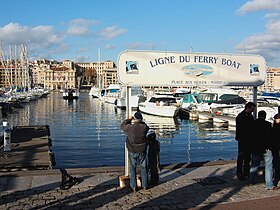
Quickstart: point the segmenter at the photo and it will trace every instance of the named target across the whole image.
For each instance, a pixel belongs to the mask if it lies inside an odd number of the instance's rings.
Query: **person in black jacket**
[[[241,180],[245,180],[249,175],[250,167],[250,151],[249,153],[250,145],[250,139],[253,138],[252,135],[254,131],[253,129],[254,125],[254,118],[252,114],[256,106],[253,102],[249,102],[245,105],[245,109],[240,113],[238,115],[236,118],[236,136],[235,138],[238,142],[238,147],[237,168],[237,178]]]
[[[160,152],[160,143],[157,139],[156,141],[156,133],[154,132],[150,132],[147,137],[148,139],[149,144],[148,155],[148,167],[150,172],[151,178],[150,182],[152,186],[156,186],[158,183],[159,179],[160,161],[160,156],[159,158]]]
[[[137,165],[140,165],[141,175],[141,184],[143,188],[143,189],[147,189],[148,185],[148,173],[146,156],[147,144],[148,142],[146,136],[149,129],[148,125],[142,121],[143,118],[141,113],[140,112],[136,112],[133,117],[131,116],[127,119],[122,122],[121,126],[121,130],[127,134],[126,142],[126,146],[128,150],[128,155],[130,166],[130,186],[135,193],[137,189],[136,176],[136,169]]]
[[[257,174],[258,168],[260,165],[261,160],[264,159],[265,163],[265,182],[266,182],[265,186],[267,190],[272,190],[276,188],[273,185],[273,180],[272,153],[272,149],[271,134],[272,124],[264,119],[266,119],[266,112],[262,110],[258,112],[258,117],[255,121],[254,130],[254,138],[250,139],[251,140],[251,144],[250,151],[252,153],[252,157],[250,173],[249,180],[251,184],[255,184],[255,178]]]
[[[274,116],[274,120],[272,130],[272,137],[273,149],[272,147],[273,155],[273,166],[275,171],[274,178],[274,184],[276,187],[280,179],[280,113],[279,113]]]

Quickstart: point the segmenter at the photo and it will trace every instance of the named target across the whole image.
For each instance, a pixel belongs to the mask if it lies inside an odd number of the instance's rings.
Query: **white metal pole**
[[[126,115],[128,119],[129,115],[130,117],[132,112],[131,109],[131,105],[130,101],[131,95],[131,88],[130,86],[126,86]],[[129,176],[130,174],[129,166],[128,151],[125,143],[125,176]]]

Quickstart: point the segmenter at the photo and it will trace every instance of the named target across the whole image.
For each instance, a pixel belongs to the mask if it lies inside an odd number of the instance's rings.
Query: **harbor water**
[[[52,144],[52,150],[55,156],[56,168],[77,168],[81,167],[85,168],[101,166],[120,166],[124,165],[124,144],[126,136],[120,129],[120,124],[126,117],[126,111],[116,108],[114,105],[105,103],[90,97],[87,92],[81,92],[78,100],[67,101],[62,98],[62,93],[56,92],[52,92],[47,98],[43,98],[23,105],[23,108],[16,109],[8,115],[7,120],[13,126],[42,125],[49,125],[51,134]],[[211,124],[177,118],[166,118],[143,114],[144,121],[157,133],[157,138],[160,143],[160,158],[161,164],[199,162],[203,161],[226,160],[236,159],[237,153],[237,144],[234,138],[235,133],[225,128],[215,127]]]

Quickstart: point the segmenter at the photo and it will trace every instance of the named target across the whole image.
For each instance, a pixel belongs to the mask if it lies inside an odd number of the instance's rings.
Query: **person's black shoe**
[[[246,176],[242,175],[237,175],[237,178],[240,180],[246,180],[248,178]]]
[[[274,179],[273,182],[274,186],[277,186],[279,182],[279,179]]]
[[[133,193],[136,193],[137,191],[137,189],[135,188],[133,188],[131,189]]]

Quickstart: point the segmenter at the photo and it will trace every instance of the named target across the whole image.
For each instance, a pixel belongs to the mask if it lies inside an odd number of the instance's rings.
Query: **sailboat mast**
[[[21,62],[22,76],[23,74],[22,78],[23,88],[29,87],[30,83],[29,72],[29,67],[27,55],[27,49],[25,45],[22,45],[21,50]]]
[[[9,61],[10,75],[10,83],[12,87],[13,85],[13,71],[12,73],[13,69],[13,63],[12,58],[13,60],[12,55],[12,47],[10,44],[9,49],[10,57]]]
[[[15,85],[18,87],[20,87],[19,79],[18,74],[18,64],[17,49],[17,45],[15,45],[14,53],[15,57],[15,69],[14,73],[15,79],[14,77]]]
[[[9,86],[9,78],[8,74],[9,74],[7,66],[7,61],[4,54],[2,47],[2,42],[0,45],[0,51],[1,57],[0,59],[3,70],[1,71],[4,71],[4,77],[3,86],[5,87]]]
[[[104,88],[102,86],[102,79],[101,72],[100,57],[100,48],[98,48],[98,69],[97,73],[98,81],[98,88],[100,89]]]
[[[31,88],[31,76],[29,66],[29,61],[28,56],[27,47],[25,44],[24,48],[25,47],[26,64],[27,78],[27,87],[30,88]]]

